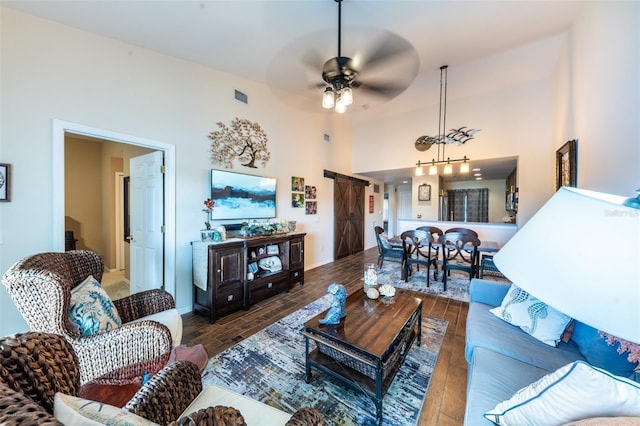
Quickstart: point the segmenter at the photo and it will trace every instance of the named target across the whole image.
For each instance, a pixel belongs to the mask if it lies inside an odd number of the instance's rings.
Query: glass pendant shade
[[[323,95],[322,104],[323,108],[328,109],[333,108],[335,102],[334,97],[334,93],[331,87],[327,87]]]
[[[460,173],[463,174],[469,173],[470,169],[469,163],[465,160],[460,166]]]
[[[437,175],[438,171],[437,166],[434,164],[432,164],[429,168],[429,172],[428,170],[429,175]]]
[[[352,90],[350,87],[346,87],[341,90],[341,94],[342,102],[347,106],[351,105],[353,102],[353,95]]]
[[[342,100],[341,96],[340,98],[339,96],[335,104],[335,112],[341,114],[345,112],[346,112],[347,107]]]
[[[444,167],[443,174],[448,175],[452,174],[453,170],[452,165],[449,163],[447,163]]]
[[[417,166],[415,171],[415,175],[417,176],[421,176],[424,175],[424,170],[422,166]]]

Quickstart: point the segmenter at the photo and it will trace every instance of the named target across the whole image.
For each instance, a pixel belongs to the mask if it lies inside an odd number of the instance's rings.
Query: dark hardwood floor
[[[305,282],[303,286],[297,285],[287,293],[283,293],[254,305],[247,311],[239,311],[218,319],[215,324],[211,324],[202,316],[192,313],[183,315],[183,344],[189,345],[204,344],[210,356],[217,354],[270,324],[295,311],[325,294],[328,285],[333,282],[343,284],[349,293],[362,288],[363,264],[371,262],[375,263],[377,259],[377,248],[372,248],[365,251],[313,269],[305,271]],[[467,303],[419,293],[423,300],[423,315],[444,319],[449,322],[442,348],[431,381],[418,425],[461,425],[463,421],[465,404],[467,367],[464,355],[465,324],[468,308]]]

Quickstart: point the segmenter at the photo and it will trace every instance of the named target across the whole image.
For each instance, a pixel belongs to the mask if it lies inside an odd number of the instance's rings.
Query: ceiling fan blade
[[[321,71],[326,58],[323,58],[317,50],[313,49],[309,49],[304,52],[301,58],[302,62],[307,66],[313,69],[313,71]]]
[[[403,38],[390,34],[386,34],[378,38],[374,44],[374,47],[363,53],[360,63],[360,69],[364,70],[382,66],[386,63],[395,59],[402,55],[415,52],[415,51],[411,44]]]
[[[351,86],[359,90],[364,90],[370,93],[389,99],[391,99],[397,96],[404,91],[407,87],[407,85],[400,84],[396,84],[388,83],[390,84],[376,83],[368,83],[356,81]]]

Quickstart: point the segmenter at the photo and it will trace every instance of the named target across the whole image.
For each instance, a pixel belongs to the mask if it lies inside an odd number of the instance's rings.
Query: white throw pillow
[[[537,339],[551,346],[556,346],[571,319],[570,317],[552,308],[518,287],[513,283],[500,306],[489,310],[496,316],[520,328]]]
[[[88,336],[97,333],[111,330],[121,326],[122,322],[118,312],[112,301],[96,279],[92,276],[89,276],[80,284],[71,290],[71,296],[69,314],[72,324],[82,335]]]
[[[156,426],[157,424],[127,411],[110,405],[64,394],[57,392],[54,398],[54,417],[66,426],[108,425],[113,426]]]
[[[167,326],[171,334],[172,340],[172,348],[180,346],[183,332],[183,325],[182,318],[177,309],[173,308],[136,319],[130,322],[131,323],[147,320],[155,321]]]
[[[640,383],[635,382],[612,374],[605,370],[594,367],[583,361],[575,361],[543,377],[537,381],[515,393],[509,400],[499,403],[495,408],[484,414],[487,419],[502,426],[516,425],[521,426],[531,425],[540,426],[560,425],[582,419],[597,417],[640,416]]]

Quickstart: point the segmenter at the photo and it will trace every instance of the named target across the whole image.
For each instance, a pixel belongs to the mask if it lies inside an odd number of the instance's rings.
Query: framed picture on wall
[[[430,201],[431,195],[431,185],[427,184],[422,184],[418,186],[418,200],[421,201]]]
[[[10,197],[11,173],[10,175],[11,168],[11,164],[0,163],[0,201],[6,202],[10,201]]]
[[[569,140],[561,148],[556,151],[556,191],[562,186],[573,187],[577,187],[577,140]]]

